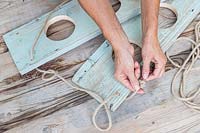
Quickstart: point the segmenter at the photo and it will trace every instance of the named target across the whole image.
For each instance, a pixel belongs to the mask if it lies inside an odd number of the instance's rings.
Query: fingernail
[[[146,72],[144,75],[143,73],[143,78],[146,79],[148,78],[148,74]]]
[[[137,93],[140,94],[144,94],[145,93],[143,89],[141,88],[140,88]]]

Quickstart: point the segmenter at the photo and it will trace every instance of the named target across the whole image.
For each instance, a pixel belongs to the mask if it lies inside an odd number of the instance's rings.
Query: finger
[[[147,58],[143,60],[143,64],[142,73],[143,79],[147,79],[149,75],[150,69],[150,64],[151,60]]]
[[[137,79],[135,76],[134,71],[130,71],[128,74],[128,78],[133,88],[133,91],[138,90],[140,89],[138,80]]]
[[[136,92],[139,94],[144,94],[145,93],[143,89],[141,88]]]
[[[135,90],[134,89],[131,84],[130,81],[129,81],[127,76],[115,73],[115,75],[114,75],[116,80],[117,80],[123,85],[127,88],[131,90]]]
[[[135,60],[134,66],[134,70],[136,78],[139,79],[140,77],[140,66],[138,62],[136,61]]]
[[[134,89],[131,84],[128,78],[126,79],[121,81],[122,84],[127,88],[132,91],[134,90]]]
[[[150,74],[148,78],[145,80],[148,81],[155,79],[160,77],[159,76],[161,73],[163,66],[158,63],[156,63],[155,66],[155,68],[152,74]]]

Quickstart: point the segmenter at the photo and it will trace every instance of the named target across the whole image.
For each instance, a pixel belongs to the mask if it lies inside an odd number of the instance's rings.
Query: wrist
[[[145,42],[147,42],[151,40],[158,40],[158,36],[157,31],[153,30],[149,31],[148,31],[143,35],[142,39],[142,41],[143,39],[143,44],[147,44],[149,43],[144,43]]]
[[[124,30],[114,30],[108,33],[103,32],[105,33],[103,33],[105,37],[110,43],[111,44],[114,51],[120,51],[124,49],[128,49],[130,46],[129,40],[128,39],[126,35],[123,31]]]
[[[110,42],[114,51],[117,52],[118,52],[130,49],[131,45],[128,40],[129,39],[122,38],[124,39],[118,39],[111,41]]]
[[[121,45],[120,47],[114,48],[113,49],[115,55],[119,55],[123,54],[123,55],[127,53],[134,53],[134,47],[130,44],[129,43],[125,45]]]

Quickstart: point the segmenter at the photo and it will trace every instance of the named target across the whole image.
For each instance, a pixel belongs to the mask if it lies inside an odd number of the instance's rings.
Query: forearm
[[[156,36],[157,38],[158,30],[158,20],[159,10],[160,0],[142,0],[141,4],[142,12],[142,23],[143,37],[150,36],[148,35],[152,36]]]
[[[118,20],[112,7],[112,6],[108,0],[79,0],[79,1],[81,5],[85,10],[94,20],[100,28],[102,31],[106,39],[111,42],[111,44],[114,49],[118,49],[122,44],[119,43],[128,40]]]

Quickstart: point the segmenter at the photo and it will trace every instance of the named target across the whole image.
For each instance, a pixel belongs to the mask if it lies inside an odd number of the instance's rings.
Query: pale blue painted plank
[[[75,30],[71,36],[64,40],[60,41],[54,41],[47,38],[44,32],[42,34],[35,49],[35,57],[33,61],[30,60],[30,51],[34,41],[42,26],[47,16],[47,14],[39,18],[34,20],[27,24],[8,33],[3,36],[6,43],[8,47],[12,57],[20,73],[24,74],[53,59],[79,46],[84,43],[102,33],[93,20],[88,16],[80,6],[77,0],[73,0],[67,4],[62,7],[54,13],[53,13],[51,18],[58,15],[66,15],[72,18],[75,22]],[[121,8],[118,10],[117,15],[121,23],[122,23],[134,16],[138,15],[140,11],[139,8],[139,0],[126,0],[121,3]]]

